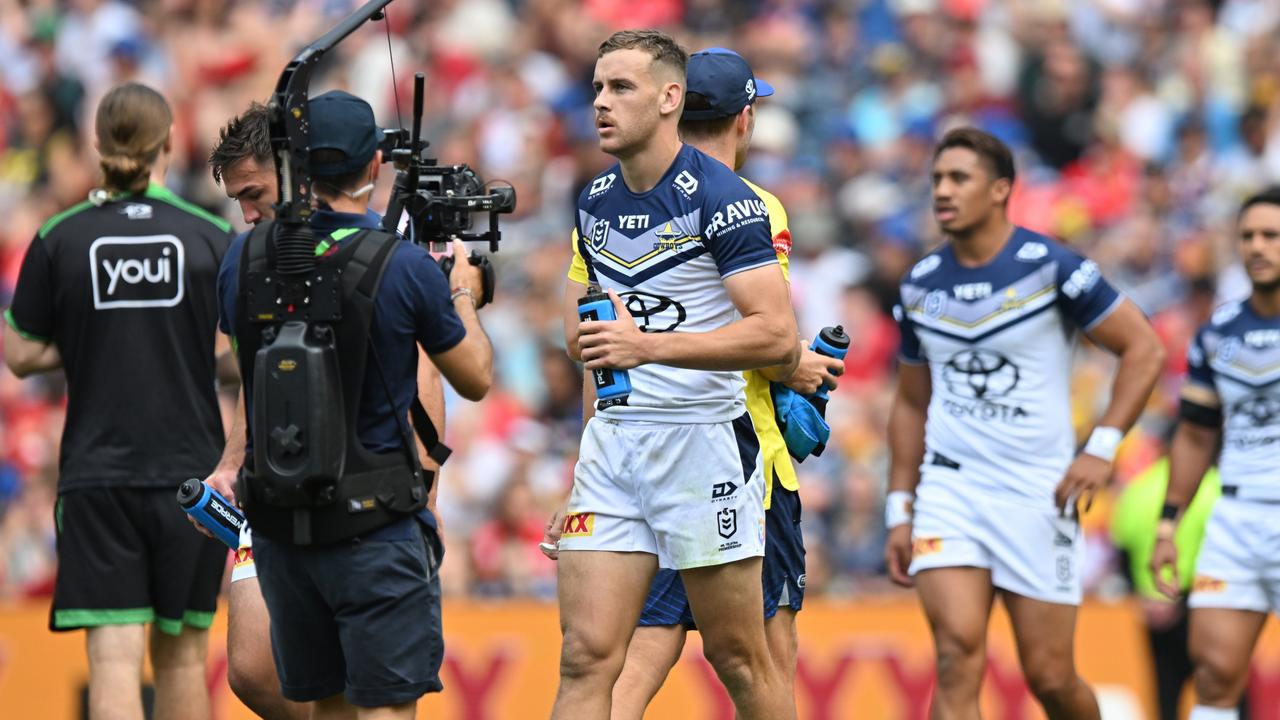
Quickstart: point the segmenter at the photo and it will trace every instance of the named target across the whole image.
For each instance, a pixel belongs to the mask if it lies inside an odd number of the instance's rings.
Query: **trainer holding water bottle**
[[[216,273],[231,240],[227,223],[180,199],[161,185],[170,156],[172,113],[164,97],[146,86],[130,83],[112,89],[98,105],[95,128],[104,182],[86,201],[50,218],[33,238],[24,258],[5,329],[5,362],[18,377],[61,367],[66,373],[68,404],[61,449],[56,517],[58,568],[49,627],[56,631],[86,628],[89,666],[89,715],[93,720],[142,719],[141,678],[148,623],[155,688],[154,719],[202,720],[210,715],[205,669],[207,637],[227,556],[225,545],[192,532],[174,502],[175,491],[185,478],[206,476],[217,463],[225,440],[215,391]]]

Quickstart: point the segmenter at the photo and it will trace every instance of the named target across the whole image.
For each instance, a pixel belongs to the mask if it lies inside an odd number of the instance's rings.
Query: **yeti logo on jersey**
[[[917,263],[910,272],[910,276],[912,280],[918,280],[937,269],[942,264],[942,258],[937,255],[930,255]]]
[[[720,536],[726,540],[731,538],[737,533],[737,513],[736,509],[730,508],[725,508],[718,511],[717,516],[718,531]]]
[[[607,242],[610,229],[610,222],[607,220],[599,220],[593,225],[590,241],[591,249],[597,252],[601,251],[605,246]]]
[[[1036,242],[1026,242],[1018,251],[1015,256],[1017,260],[1028,262],[1034,262],[1040,260],[1048,255],[1048,248],[1044,243]]]
[[[950,358],[944,366],[943,375],[949,390],[954,394],[967,398],[979,400],[1002,397],[1006,395],[1016,387],[1020,376],[1018,368],[1005,356],[995,351],[976,348],[959,352]]]
[[[169,234],[138,237],[104,237],[96,239],[90,246],[91,279],[95,309],[169,307],[178,305],[184,297],[184,272],[185,268],[184,247],[177,237]]]
[[[126,216],[130,220],[146,220],[153,218],[153,210],[151,206],[139,203],[128,203],[119,210],[119,213]]]
[[[690,198],[697,190],[699,186],[699,182],[688,170],[684,170],[676,176],[673,183],[674,187],[681,191],[686,198]]]
[[[593,198],[608,191],[612,186],[616,178],[616,173],[610,173],[604,176],[596,178],[592,183],[588,193],[588,198]]]
[[[1280,420],[1280,399],[1266,396],[1254,396],[1237,403],[1231,407],[1228,422],[1231,427],[1244,429],[1268,427]]]
[[[1093,288],[1101,277],[1100,271],[1096,263],[1091,260],[1084,260],[1076,270],[1072,272],[1068,280],[1062,284],[1062,292],[1070,298],[1074,299]]]
[[[983,299],[992,296],[992,284],[989,282],[981,282],[977,283],[972,283],[958,284],[953,286],[953,291],[956,298],[960,300],[971,301]]]
[[[1273,347],[1280,344],[1280,330],[1272,329],[1257,330],[1246,332],[1244,336],[1244,341],[1249,347],[1256,348],[1264,348]]]
[[[687,314],[683,305],[671,298],[638,291],[631,291],[620,295],[629,313],[636,319],[641,330],[652,333],[673,331],[686,320]]]

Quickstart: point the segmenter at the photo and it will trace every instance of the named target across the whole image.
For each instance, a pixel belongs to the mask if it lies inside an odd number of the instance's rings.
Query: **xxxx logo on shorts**
[[[1208,576],[1199,575],[1194,578],[1192,588],[1193,592],[1214,593],[1224,592],[1226,588],[1226,581]]]
[[[937,553],[942,550],[942,538],[938,537],[922,537],[913,539],[912,554],[914,558]]]
[[[573,513],[566,515],[562,531],[562,537],[583,537],[592,536],[594,529],[594,513]]]

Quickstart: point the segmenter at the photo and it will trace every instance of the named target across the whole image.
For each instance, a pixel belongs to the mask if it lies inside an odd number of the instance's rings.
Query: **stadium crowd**
[[[1169,351],[1168,368],[1147,412],[1120,451],[1115,490],[1161,456],[1175,413],[1187,342],[1217,303],[1249,292],[1227,233],[1243,196],[1280,179],[1280,6],[1272,0],[880,0],[395,0],[384,27],[367,26],[328,58],[311,89],[346,88],[371,101],[384,127],[408,122],[413,72],[427,74],[425,133],[444,162],[471,162],[485,178],[514,184],[520,201],[498,254],[499,302],[485,316],[498,364],[498,385],[478,406],[449,399],[447,439],[456,453],[443,473],[440,504],[449,556],[442,573],[448,595],[554,597],[554,565],[536,549],[545,522],[570,481],[581,428],[581,374],[563,351],[560,308],[576,192],[612,160],[598,151],[592,122],[590,76],[597,44],[620,27],[666,27],[689,49],[723,45],[740,51],[779,92],[759,105],[753,152],[742,174],[776,194],[790,212],[792,292],[801,330],[810,337],[823,326],[841,323],[855,340],[829,411],[834,437],[828,452],[800,465],[810,591],[833,596],[884,590],[882,502],[888,461],[885,428],[894,382],[897,331],[890,314],[898,278],[939,238],[929,204],[929,160],[936,137],[961,120],[989,130],[1016,147],[1020,180],[1010,208],[1015,222],[1060,238],[1099,261],[1107,277],[1151,316]],[[111,85],[135,78],[162,90],[177,114],[171,189],[243,226],[238,210],[212,181],[205,162],[218,128],[254,100],[265,100],[287,58],[352,8],[350,0],[141,0],[1,0],[0,5],[0,216],[0,304],[7,306],[23,254],[42,219],[83,199],[96,182],[91,111]],[[53,504],[64,389],[58,376],[21,380],[0,371],[0,599],[47,594],[53,577]],[[1120,568],[1106,531],[1110,503],[1102,501],[1085,518],[1091,537],[1087,589],[1104,594],[1121,593]],[[1073,393],[1078,428],[1085,434],[1107,389],[1109,356],[1082,346]]]

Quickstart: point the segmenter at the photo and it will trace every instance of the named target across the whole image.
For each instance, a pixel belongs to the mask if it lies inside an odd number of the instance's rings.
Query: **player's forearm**
[[[236,409],[233,414],[231,426],[217,470],[222,471],[238,471],[244,462],[246,450],[246,405],[243,385],[238,394]]]
[[[1109,406],[1097,424],[1101,426],[1117,428],[1126,432],[1136,421],[1142,412],[1158,379],[1165,362],[1165,351],[1152,332],[1151,340],[1132,343],[1121,355],[1118,369],[1113,381]]]
[[[648,362],[696,370],[735,371],[780,366],[787,375],[794,371],[799,355],[794,318],[790,312],[750,315],[717,330],[701,333],[658,333],[650,335]]]
[[[772,382],[785,383],[789,381],[795,376],[799,363],[799,358],[801,357],[805,347],[801,339],[797,336],[796,341],[797,349],[796,362],[788,364],[782,364],[761,368],[759,371],[765,378]]]
[[[889,491],[904,491],[914,494],[920,478],[920,469],[925,453],[925,433],[926,409],[917,407],[900,397],[896,399],[889,418],[888,430],[891,459],[889,478]]]
[[[1169,481],[1164,502],[1183,510],[1195,495],[1204,476],[1213,463],[1216,454],[1219,429],[1194,424],[1183,420],[1178,425],[1170,447]]]
[[[52,343],[24,337],[11,325],[6,325],[4,335],[4,355],[5,363],[14,374],[21,378],[37,372],[45,372],[62,367],[62,361],[56,346]]]

